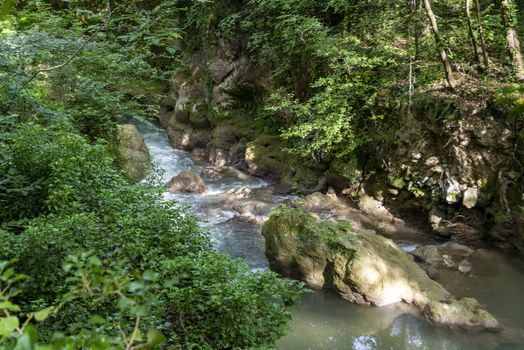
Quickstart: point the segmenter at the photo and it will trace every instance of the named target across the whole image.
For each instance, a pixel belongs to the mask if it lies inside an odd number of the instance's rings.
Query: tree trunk
[[[517,79],[524,80],[523,65],[519,40],[516,29],[516,6],[512,0],[502,0],[501,3],[502,18],[504,27],[506,32],[506,37],[508,48],[508,52],[514,68]]]
[[[440,59],[443,65],[445,73],[446,80],[449,87],[454,88],[456,87],[456,82],[453,76],[453,72],[452,71],[451,66],[448,60],[445,48],[443,45],[441,36],[438,27],[437,23],[436,18],[432,10],[431,5],[429,0],[424,0],[425,8],[430,21],[432,30],[435,38],[436,44],[439,50]]]
[[[477,43],[475,38],[472,26],[472,22],[471,18],[470,11],[471,0],[466,0],[465,9],[465,10],[467,21],[468,36],[469,36],[471,41],[475,59],[478,64],[480,65],[481,63],[480,56],[479,56]]]
[[[413,3],[412,8],[412,12],[415,20],[414,22],[414,26],[413,31],[414,29],[415,51],[415,61],[418,61],[420,58],[420,39],[422,35],[422,24],[419,15],[421,12],[421,5],[420,1],[416,0],[414,0]]]
[[[486,45],[485,40],[484,32],[482,22],[481,11],[480,2],[479,0],[475,0],[476,12],[478,24],[478,31],[480,39],[481,46],[484,65],[486,70],[490,69],[489,68],[489,59]]]

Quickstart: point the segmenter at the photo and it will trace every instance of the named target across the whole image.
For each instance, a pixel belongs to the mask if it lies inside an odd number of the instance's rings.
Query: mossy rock
[[[247,167],[250,173],[255,176],[280,178],[283,166],[287,163],[286,155],[282,151],[282,145],[279,136],[263,134],[251,142],[247,143],[246,156],[246,161]]]
[[[122,170],[129,181],[136,182],[144,178],[150,168],[150,157],[148,149],[141,134],[133,124],[126,124],[124,125],[118,125],[117,134],[118,146],[118,150],[121,162],[120,162]]]
[[[321,169],[313,166],[302,160],[294,158],[290,155],[288,155],[288,159],[283,168],[281,181],[285,184],[301,193],[306,194],[324,190],[328,185]]]
[[[232,147],[239,142],[238,141],[236,126],[232,124],[225,124],[217,126],[212,133],[213,145],[217,148],[224,149],[228,149]]]
[[[281,181],[285,185],[301,193],[310,193],[321,190],[325,187],[325,180],[323,177],[323,171],[309,162],[287,153],[282,149],[286,148],[278,135],[262,134],[253,141],[248,143],[245,156],[247,168],[250,173],[255,176],[266,177]]]
[[[391,240],[369,231],[355,229],[347,222],[318,221],[308,214],[300,210],[287,207],[281,207],[272,213],[269,219],[263,226],[266,252],[271,268],[284,275],[302,280],[311,288],[327,288],[332,289],[345,299],[357,303],[381,306],[401,302],[412,304],[422,312],[431,323],[442,325],[457,326],[474,329],[496,329],[499,325],[494,318],[470,299],[457,301],[439,284],[428,277],[422,268],[416,264],[410,256]]]

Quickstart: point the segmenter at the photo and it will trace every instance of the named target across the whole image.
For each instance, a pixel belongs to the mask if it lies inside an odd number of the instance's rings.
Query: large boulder
[[[318,221],[301,210],[282,207],[273,212],[263,227],[267,255],[271,268],[284,275],[300,279],[313,288],[327,288],[332,289],[345,299],[356,303],[380,306],[401,302],[414,305],[431,323],[439,325],[458,326],[470,329],[497,329],[499,325],[496,319],[480,307],[476,300],[469,298],[458,300],[452,297],[446,289],[428,277],[424,270],[415,263],[411,257],[392,241],[376,234],[372,231],[356,230],[347,222]]]
[[[136,182],[142,179],[148,171],[150,167],[150,157],[148,149],[141,134],[133,124],[125,124],[123,125],[118,125],[117,132],[118,151],[121,162],[121,167],[126,177],[132,182]]]
[[[206,193],[208,189],[202,178],[196,173],[191,171],[183,171],[171,179],[168,185],[170,192],[175,193],[181,192],[184,193]]]

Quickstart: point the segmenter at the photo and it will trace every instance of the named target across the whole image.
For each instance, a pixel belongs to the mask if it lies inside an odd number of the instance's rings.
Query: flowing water
[[[328,292],[316,291],[305,295],[299,308],[295,311],[290,333],[278,342],[278,347],[283,350],[328,349],[438,349],[447,350],[472,349],[524,349],[524,267],[519,261],[506,258],[491,251],[488,257],[474,261],[471,275],[449,270],[439,275],[439,281],[457,297],[471,296],[476,298],[505,325],[505,331],[498,333],[470,333],[432,327],[424,320],[416,316],[406,305],[394,305],[378,308],[353,305]],[[209,190],[207,194],[165,194],[165,199],[192,206],[191,211],[210,229],[216,249],[235,257],[244,258],[253,269],[268,269],[268,263],[264,254],[264,240],[261,234],[261,223],[272,208],[292,198],[288,196],[274,196],[265,181],[242,174],[231,169],[227,171],[218,171],[205,162],[195,160],[186,152],[173,149],[163,131],[140,126],[154,164],[163,172],[162,176],[166,183],[183,170],[201,171]],[[405,250],[412,250],[419,242],[406,243]]]

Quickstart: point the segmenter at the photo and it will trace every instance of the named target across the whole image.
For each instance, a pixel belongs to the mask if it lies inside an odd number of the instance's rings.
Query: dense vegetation
[[[241,42],[252,61],[264,66],[269,73],[272,87],[270,96],[262,96],[263,103],[258,102],[250,105],[264,126],[278,131],[289,143],[291,152],[324,164],[337,157],[351,163],[357,150],[388,139],[383,131],[397,122],[394,118],[395,112],[409,113],[418,96],[432,89],[460,98],[487,99],[496,95],[501,88],[508,87],[513,99],[521,96],[514,90],[522,76],[522,62],[517,31],[521,12],[517,10],[518,1],[459,1],[453,0],[359,1],[265,0],[260,1],[207,1],[185,2],[189,13],[183,18],[184,32],[183,48],[186,55],[211,47],[224,38]],[[431,25],[430,17],[435,19],[435,26]]]
[[[168,78],[178,31],[162,18],[172,14],[161,5],[152,9],[145,4],[125,2],[116,5],[79,1],[58,2],[20,1],[8,15],[10,1],[4,1],[0,33],[0,349],[145,349],[158,347],[204,349],[271,347],[284,332],[290,315],[286,307],[296,303],[301,287],[270,272],[252,272],[245,264],[213,251],[208,237],[184,208],[161,200],[162,185],[153,177],[141,184],[128,184],[119,170],[115,142],[116,125],[130,117],[146,120],[155,116],[162,85]]]
[[[267,72],[271,88],[257,96],[245,96],[237,105],[241,117],[283,138],[290,153],[323,167],[337,159],[350,168],[366,150],[394,140],[388,130],[401,127],[397,114],[409,114],[416,103],[425,103],[424,94],[429,91],[458,98],[500,100],[518,107],[506,116],[515,131],[524,135],[522,85],[523,71],[518,32],[521,14],[515,1],[406,0],[402,1],[376,0],[140,0],[126,1],[88,0],[2,0],[0,18],[0,349],[60,349],[64,348],[133,349],[156,347],[220,349],[270,347],[283,334],[290,315],[285,306],[295,304],[302,287],[268,272],[253,273],[244,264],[212,251],[208,236],[182,207],[161,200],[161,185],[154,177],[140,184],[129,184],[121,174],[115,142],[116,125],[131,117],[146,121],[155,117],[174,74],[184,70],[191,56],[211,50],[221,40],[237,42],[253,61]]]

